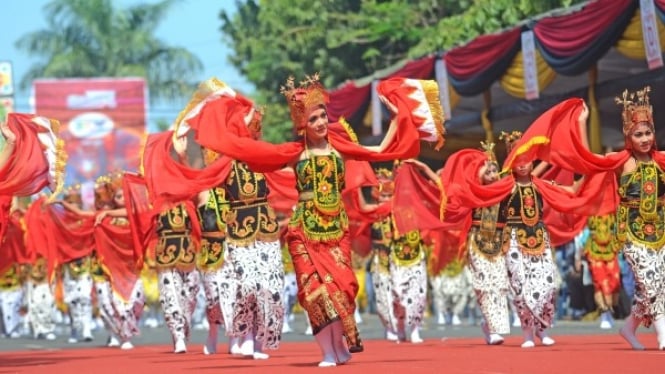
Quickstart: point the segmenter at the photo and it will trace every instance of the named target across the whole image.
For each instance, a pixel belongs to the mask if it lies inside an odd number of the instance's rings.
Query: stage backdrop
[[[61,124],[60,134],[66,143],[66,150],[69,155],[66,172],[66,184],[89,183],[101,175],[120,170],[136,171],[138,167],[141,140],[146,128],[146,86],[143,78],[82,78],[80,79],[43,79],[34,81],[35,109],[37,114],[59,120]]]

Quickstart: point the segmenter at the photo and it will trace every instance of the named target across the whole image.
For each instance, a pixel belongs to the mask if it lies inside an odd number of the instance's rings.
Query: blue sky
[[[253,86],[247,82],[227,60],[229,49],[221,40],[222,36],[219,30],[221,24],[218,18],[220,10],[225,9],[232,12],[235,8],[235,0],[183,0],[175,4],[156,32],[158,38],[170,45],[185,47],[199,58],[204,63],[204,71],[195,79],[201,81],[212,76],[216,76],[236,89],[246,92],[253,92]],[[11,61],[13,65],[14,81],[18,82],[29,66],[37,60],[15,49],[14,42],[21,36],[27,33],[45,28],[47,24],[42,8],[50,0],[20,0],[18,1],[3,1],[2,33],[0,31],[0,61]],[[176,105],[163,106],[157,105],[150,107],[148,117],[151,122],[159,118],[171,121],[181,108]],[[29,98],[31,92],[17,91],[15,95],[16,111],[25,112],[30,111]],[[115,0],[114,3],[121,7],[143,3],[154,3],[156,0]]]

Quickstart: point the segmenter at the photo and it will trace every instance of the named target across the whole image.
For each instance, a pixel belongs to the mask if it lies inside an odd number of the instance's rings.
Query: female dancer
[[[622,98],[616,100],[624,106],[622,115],[626,149],[622,152],[607,155],[606,158],[620,157],[616,171],[618,177],[620,202],[617,212],[617,238],[623,245],[623,253],[635,276],[636,287],[632,312],[619,332],[637,351],[645,348],[637,339],[634,333],[641,323],[647,328],[653,323],[656,330],[659,349],[665,349],[665,270],[665,202],[665,153],[656,151],[653,109],[649,102],[650,87],[629,95],[625,90]]]
[[[411,116],[414,100],[408,95],[419,89],[423,94],[423,83],[403,79],[384,82],[382,96],[387,95],[397,103],[388,106],[400,115],[401,127],[392,124],[381,146],[370,148],[361,146],[350,139],[345,127],[329,125],[326,107],[328,100],[327,94],[318,80],[318,75],[310,78],[301,87],[296,88],[292,78],[282,90],[287,99],[296,130],[303,138],[302,142],[274,145],[249,139],[230,136],[203,136],[200,132],[198,141],[205,146],[235,159],[244,161],[255,171],[277,170],[289,164],[296,172],[299,200],[291,220],[286,238],[297,275],[299,300],[307,312],[323,356],[320,366],[334,366],[348,361],[351,357],[350,352],[361,352],[363,348],[354,318],[355,301],[358,285],[351,266],[351,251],[347,228],[347,218],[341,198],[345,180],[344,159],[373,160],[377,161],[411,157],[418,153],[419,135],[417,127],[427,124],[433,129],[436,123],[442,126],[442,117],[436,115],[437,122],[432,119],[432,112],[425,102],[420,108],[424,117]],[[198,117],[188,121],[192,127],[212,122],[229,127],[232,123],[220,123],[218,113],[228,111],[222,100],[205,105]],[[434,85],[427,85],[428,95],[439,89]],[[357,195],[357,185],[347,187]],[[246,121],[242,112],[237,120]],[[343,337],[347,340],[348,347],[344,344]],[[439,105],[436,113],[441,114]],[[400,136],[394,136],[399,130]],[[401,141],[393,142],[393,138]]]
[[[137,264],[142,264],[142,250],[134,247],[129,224],[122,185],[122,174],[103,176],[97,179],[95,187],[95,205],[98,211],[85,211],[70,203],[62,201],[63,206],[82,217],[94,218],[94,227],[95,250],[91,265],[91,272],[95,285],[96,295],[101,317],[110,333],[108,346],[119,346],[123,350],[133,349],[131,338],[139,333],[139,321],[144,305],[144,296],[143,285]]]
[[[226,226],[224,222],[224,218],[229,209],[224,187],[221,183],[218,187],[203,191],[198,194],[198,212],[202,230],[201,247],[198,264],[206,298],[206,316],[209,326],[208,336],[204,348],[204,354],[214,354],[217,350],[217,346],[219,325],[224,325],[226,333],[230,335],[233,330],[233,320],[237,283],[232,264],[227,260],[226,241]],[[220,157],[216,152],[203,148],[203,162],[207,167]],[[229,353],[241,353],[237,338],[230,336]]]
[[[502,235],[504,224],[499,222],[499,204],[491,206],[473,209],[472,219],[466,242],[468,259],[472,278],[472,283],[484,320],[480,325],[487,344],[494,345],[502,344],[504,340],[502,334],[510,333],[507,298],[508,292],[508,279],[505,261],[503,255],[503,240]],[[485,162],[480,164],[477,174],[479,180],[482,185],[488,185],[498,180],[499,174],[499,169],[494,152],[494,143],[481,143],[485,157]],[[407,160],[418,166],[431,179],[439,180],[439,176],[434,173],[423,163],[416,160]]]
[[[594,298],[601,315],[600,329],[608,329],[612,327],[612,313],[613,309],[618,303],[620,280],[620,271],[617,253],[619,248],[615,240],[615,215],[609,214],[607,215],[595,216],[589,217],[587,225],[590,233],[589,237],[584,246],[584,254],[589,265],[594,285]]]

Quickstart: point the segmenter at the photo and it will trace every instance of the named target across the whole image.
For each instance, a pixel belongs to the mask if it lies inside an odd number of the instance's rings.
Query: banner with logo
[[[95,180],[99,176],[118,171],[134,171],[138,169],[141,140],[146,128],[146,90],[145,80],[141,78],[92,78],[90,79],[46,79],[34,81],[35,107],[37,114],[59,120],[61,124],[60,135],[65,142],[68,159],[66,173],[66,184],[83,183]]]
[[[14,110],[14,99],[11,97],[0,97],[0,120],[4,120],[5,116],[10,113],[15,111]]]
[[[14,94],[14,89],[12,68],[12,64],[7,61],[0,61],[0,96],[10,96]]]

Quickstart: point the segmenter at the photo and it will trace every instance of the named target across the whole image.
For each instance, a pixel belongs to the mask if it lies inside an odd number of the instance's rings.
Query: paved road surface
[[[99,330],[94,332],[95,339],[91,342],[71,344],[67,343],[68,329],[64,326],[57,326],[60,331],[58,338],[54,341],[38,340],[27,338],[10,339],[6,338],[0,338],[0,352],[23,350],[62,349],[103,346],[107,338],[106,332]],[[481,336],[480,327],[466,324],[459,326],[438,326],[434,318],[428,318],[421,335],[426,339],[434,339]],[[600,330],[598,322],[562,321],[558,321],[551,332],[551,336],[581,334],[589,335],[604,334],[617,334],[622,321],[617,321],[614,328],[610,330]],[[133,340],[134,345],[156,345],[171,344],[171,339],[166,326],[155,328],[142,328],[141,336],[137,337]],[[365,314],[360,325],[361,337],[366,340],[383,338],[384,331],[376,315]],[[295,319],[291,324],[295,332],[281,335],[284,342],[314,341],[313,337],[304,334],[306,327],[305,315],[296,313]],[[191,352],[201,350],[207,334],[207,330],[194,330],[188,347]],[[513,327],[510,335],[521,335],[520,329]],[[226,339],[220,330],[220,343],[226,343]]]

